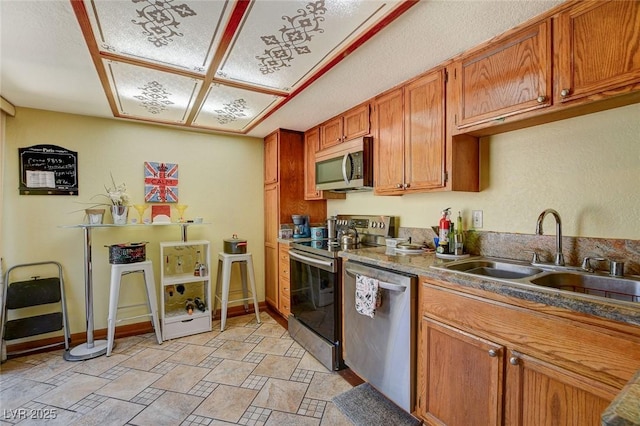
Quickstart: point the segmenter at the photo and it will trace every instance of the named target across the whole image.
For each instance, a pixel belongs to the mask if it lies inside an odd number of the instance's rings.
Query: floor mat
[[[333,402],[342,412],[346,416],[357,426],[384,425],[405,426],[416,426],[422,424],[422,422],[409,414],[379,392],[368,383],[364,383],[345,392],[334,397]]]

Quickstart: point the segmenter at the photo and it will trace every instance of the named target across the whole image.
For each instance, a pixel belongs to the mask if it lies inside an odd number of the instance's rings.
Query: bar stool
[[[255,278],[251,253],[241,254],[228,254],[223,252],[219,252],[218,268],[216,286],[216,291],[214,296],[213,313],[216,314],[217,301],[220,300],[221,304],[221,331],[224,331],[227,315],[227,308],[229,303],[233,302],[244,301],[245,312],[249,312],[248,300],[253,300],[257,323],[261,323],[259,315],[258,303],[256,293]],[[232,268],[234,263],[239,263],[241,275],[243,298],[237,299],[229,300],[229,291]],[[251,298],[248,294],[247,281],[247,268],[249,271],[249,280],[251,288]]]
[[[158,344],[162,344],[157,306],[157,301],[152,261],[146,260],[147,261],[125,264],[111,264],[111,270],[110,293],[108,321],[108,330],[107,351],[106,356],[110,356],[114,343],[115,323],[125,320],[143,317],[152,317],[152,322],[155,332]],[[145,305],[144,303],[124,306],[119,306],[118,302],[121,280],[122,276],[133,273],[143,273],[147,296],[147,305],[150,313],[127,318],[117,319],[117,309],[128,308]]]

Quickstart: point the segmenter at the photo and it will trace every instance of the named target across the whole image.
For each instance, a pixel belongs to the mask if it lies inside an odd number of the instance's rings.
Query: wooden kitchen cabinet
[[[377,144],[375,146],[375,193],[379,195],[396,195],[445,187],[445,149],[446,145],[445,96],[445,87],[444,68],[422,76],[401,87],[376,98],[374,104],[374,119]]]
[[[370,107],[368,101],[367,103],[359,105],[349,110],[344,113],[329,120],[319,126],[320,132],[320,150],[327,148],[357,137],[368,135],[370,131]]]
[[[419,414],[429,424],[455,426],[465,426],[473,424],[489,426],[501,424],[502,407],[503,359],[504,350],[501,346],[468,333],[456,329],[423,316],[420,331],[420,347],[418,365],[424,377],[418,376],[418,386]]]
[[[290,301],[290,266],[289,245],[280,243],[279,246],[279,278],[278,289],[279,293],[278,308],[279,312],[287,319],[291,312]]]
[[[640,1],[586,1],[558,14],[554,21],[555,83],[554,93],[556,101],[570,103],[576,100],[591,96],[596,101],[601,93],[608,96],[640,89],[640,31]]]
[[[640,366],[640,332],[636,327],[549,307],[536,303],[423,277],[421,281],[419,301],[421,315],[418,346],[417,413],[427,424],[452,426],[474,424],[537,425],[599,425],[601,414]]]
[[[470,127],[490,122],[499,123],[507,117],[538,109],[549,107],[552,102],[552,60],[551,37],[551,19],[546,19],[514,33],[508,33],[480,49],[465,55],[456,61],[449,76],[455,84],[454,89],[458,91],[458,107],[454,119],[456,127],[459,131],[467,131]]]
[[[278,183],[278,133],[273,133],[265,138],[264,143],[264,183],[265,185]]]
[[[304,200],[341,199],[346,199],[346,194],[342,193],[342,194],[325,191],[317,190],[315,182],[315,166],[316,154],[319,150],[320,140],[320,131],[319,127],[315,127],[307,131],[304,136],[305,141],[304,148],[305,166],[304,173],[305,191]]]
[[[322,200],[310,201],[305,200],[304,175],[304,133],[283,129],[279,129],[264,138],[265,184],[264,188],[265,272],[265,299],[268,305],[279,311],[280,294],[279,285],[279,258],[278,233],[282,224],[292,224],[292,215],[296,214],[309,215],[310,223],[323,223],[326,219],[326,201]]]
[[[510,350],[506,360],[505,411],[505,424],[510,425],[534,426],[555,425],[600,425],[602,414],[615,396],[616,390],[549,363]]]

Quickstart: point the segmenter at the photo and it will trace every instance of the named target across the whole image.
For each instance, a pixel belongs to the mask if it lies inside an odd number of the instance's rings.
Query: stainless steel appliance
[[[316,189],[321,190],[327,190],[335,192],[369,191],[373,189],[373,137],[362,137],[339,144],[316,153]]]
[[[338,370],[344,367],[341,353],[342,343],[342,282],[340,250],[342,246],[335,240],[324,239],[292,243],[289,251],[290,257],[290,284],[291,314],[288,319],[288,327],[291,337],[308,351],[330,370]],[[397,218],[389,216],[364,216],[338,215],[336,219],[337,227],[341,229],[353,229],[357,231],[361,245],[384,245],[386,237],[395,237]]]
[[[360,377],[369,383],[403,409],[410,413],[415,406],[415,369],[417,289],[417,277],[351,261],[347,261],[344,266],[343,282],[344,322],[343,352],[345,364]],[[357,274],[379,280],[379,289],[382,293],[381,305],[376,310],[373,318],[358,313],[355,308],[355,291]]]

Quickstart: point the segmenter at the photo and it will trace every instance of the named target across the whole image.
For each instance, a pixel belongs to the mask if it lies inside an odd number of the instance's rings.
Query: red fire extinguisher
[[[439,222],[439,241],[437,249],[437,253],[449,253],[449,233],[451,226],[451,222],[449,218],[450,212],[450,208],[447,208],[442,211],[442,216]]]

